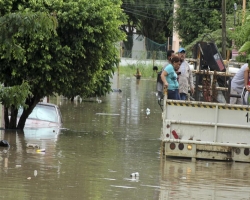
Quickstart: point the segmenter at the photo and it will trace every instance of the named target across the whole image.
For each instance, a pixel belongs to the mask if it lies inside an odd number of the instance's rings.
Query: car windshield
[[[33,110],[31,114],[29,115],[28,119],[33,119],[49,121],[54,122],[58,122],[57,111],[56,113],[56,108],[52,106],[40,105],[38,104]],[[18,116],[20,117],[23,111],[23,108],[20,108],[18,112]]]

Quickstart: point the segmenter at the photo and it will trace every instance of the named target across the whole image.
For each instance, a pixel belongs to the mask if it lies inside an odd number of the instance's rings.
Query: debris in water
[[[112,89],[113,92],[122,92],[122,90],[120,89]]]
[[[25,146],[28,148],[40,148],[38,144],[29,144],[29,143]]]
[[[117,114],[113,113],[115,114],[109,113],[96,113],[96,115],[103,115],[116,116],[120,115],[121,114]]]
[[[134,177],[139,177],[139,173],[137,172],[133,173],[129,176]]]
[[[9,147],[10,146],[7,140],[1,140],[0,142],[0,146],[3,147]]]
[[[45,149],[37,149],[36,152],[45,152]]]

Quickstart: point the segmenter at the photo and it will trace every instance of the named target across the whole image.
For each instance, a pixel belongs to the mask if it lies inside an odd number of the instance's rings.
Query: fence
[[[166,60],[167,58],[167,53],[162,51],[147,51],[143,50],[141,51],[137,51],[133,50],[135,51],[122,50],[121,53],[121,58],[131,58],[139,60],[143,60],[147,59],[154,60]]]

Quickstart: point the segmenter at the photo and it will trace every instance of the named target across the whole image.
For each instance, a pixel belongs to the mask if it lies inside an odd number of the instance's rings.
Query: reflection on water
[[[250,165],[246,163],[230,163],[222,162],[200,161],[193,163],[189,160],[180,160],[168,159],[164,161],[163,160],[161,168],[162,169],[160,198],[161,200],[166,199],[250,199],[250,176],[248,172],[250,169]]]
[[[161,159],[160,153],[161,110],[157,102],[157,98],[155,94],[155,80],[146,80],[142,78],[138,85],[134,77],[128,78],[121,76],[120,79],[114,78],[113,88],[121,89],[123,92],[113,92],[101,98],[102,102],[98,103],[95,99],[91,102],[70,101],[58,98],[52,99],[52,103],[58,104],[61,110],[65,129],[60,131],[42,129],[32,132],[17,133],[13,131],[6,133],[2,131],[1,138],[7,140],[11,145],[9,149],[0,148],[0,175],[1,179],[0,186],[1,190],[0,199],[58,199],[62,200],[75,199],[99,199],[103,200],[118,199],[152,199],[156,200],[171,199],[233,199],[249,199],[249,168],[247,163],[227,163],[199,161],[195,163],[185,160]],[[47,151],[38,153],[35,149],[27,148],[27,144],[36,144]],[[130,176],[138,171],[139,176]]]

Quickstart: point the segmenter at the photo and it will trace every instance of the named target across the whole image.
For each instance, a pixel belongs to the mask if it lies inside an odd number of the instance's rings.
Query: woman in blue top
[[[165,86],[168,90],[168,99],[180,100],[179,93],[179,84],[177,80],[177,76],[178,76],[176,73],[180,67],[180,58],[177,56],[173,56],[171,59],[171,63],[166,66],[161,75],[161,78],[163,82],[164,88]]]

